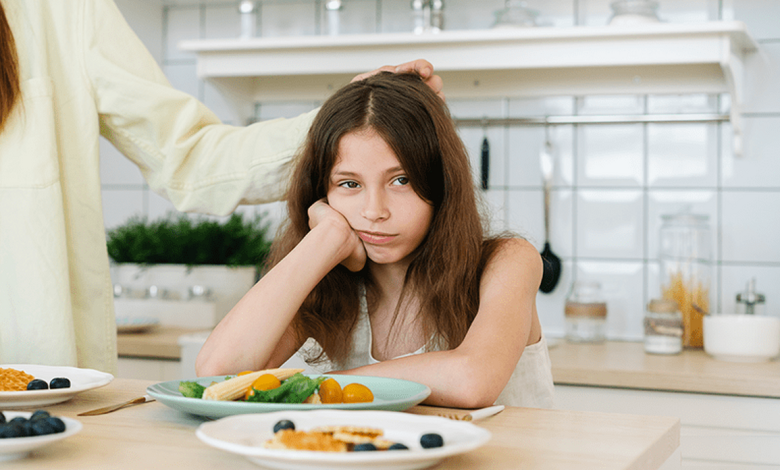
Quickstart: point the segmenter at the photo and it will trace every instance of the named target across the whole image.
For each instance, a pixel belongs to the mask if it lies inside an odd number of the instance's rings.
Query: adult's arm
[[[95,104],[100,117],[101,133],[138,166],[151,188],[171,201],[178,210],[225,215],[231,213],[238,204],[254,204],[278,200],[284,197],[295,156],[318,110],[309,112],[295,118],[264,121],[246,127],[225,125],[204,105],[193,97],[172,87],[151,55],[128,25],[112,0],[84,0],[83,63],[79,63],[93,91]],[[437,92],[441,92],[441,79],[433,74],[433,67],[426,60],[417,60],[394,67],[399,71],[417,70]]]

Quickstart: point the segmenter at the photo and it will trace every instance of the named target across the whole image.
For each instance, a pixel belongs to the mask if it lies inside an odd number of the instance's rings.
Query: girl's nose
[[[385,198],[381,191],[368,191],[366,194],[366,199],[361,212],[361,216],[368,220],[375,221],[383,220],[388,218],[390,214]]]

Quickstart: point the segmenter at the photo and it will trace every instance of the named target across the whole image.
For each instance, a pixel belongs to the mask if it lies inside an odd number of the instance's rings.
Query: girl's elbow
[[[206,354],[201,350],[196,359],[195,366],[196,375],[199,377],[222,375],[224,372],[224,368],[214,360],[210,355]]]
[[[496,379],[496,374],[492,373],[484,368],[484,363],[475,363],[472,361],[467,361],[471,364],[464,365],[462,377],[470,377],[471,379],[463,381],[459,393],[456,394],[458,403],[453,405],[462,408],[480,408],[493,405],[499,396],[506,384]]]

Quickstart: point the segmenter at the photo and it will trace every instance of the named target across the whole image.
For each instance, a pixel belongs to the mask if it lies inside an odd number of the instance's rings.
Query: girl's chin
[[[367,249],[367,261],[373,264],[380,265],[391,265],[400,263],[407,264],[412,260],[409,254],[399,253],[385,253],[371,252],[374,250]]]

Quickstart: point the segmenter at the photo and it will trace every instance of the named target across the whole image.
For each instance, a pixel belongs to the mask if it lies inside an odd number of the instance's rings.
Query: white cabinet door
[[[681,448],[682,466],[706,466],[741,469],[764,468],[768,465],[780,467],[780,399],[652,391],[625,389],[556,385],[556,406],[561,409],[679,417],[681,421]]]

